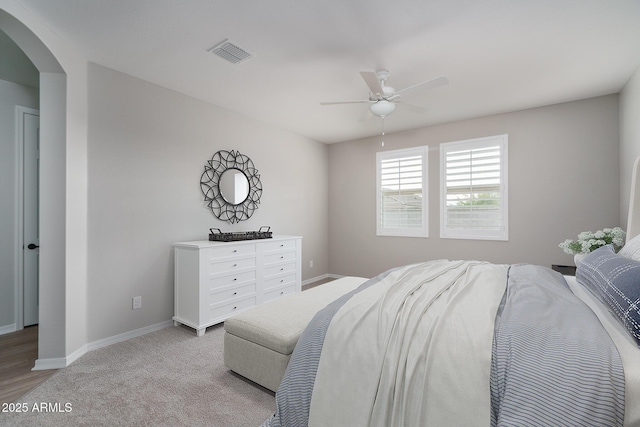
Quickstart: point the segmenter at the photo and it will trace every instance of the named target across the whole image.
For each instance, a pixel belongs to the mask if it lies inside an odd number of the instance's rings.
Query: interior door
[[[24,326],[34,325],[38,323],[39,302],[38,298],[39,294],[39,231],[38,227],[39,221],[39,116],[38,110],[24,109],[22,114],[23,156],[23,321]]]

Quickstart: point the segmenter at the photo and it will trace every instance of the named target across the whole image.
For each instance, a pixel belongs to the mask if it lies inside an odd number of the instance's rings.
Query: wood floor
[[[48,370],[32,371],[38,352],[38,326],[31,326],[13,333],[0,335],[0,403],[6,403],[15,402],[27,392],[51,376],[57,370]]]

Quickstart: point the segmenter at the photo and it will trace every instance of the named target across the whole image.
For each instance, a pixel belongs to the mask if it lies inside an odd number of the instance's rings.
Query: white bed
[[[619,352],[624,364],[625,382],[626,387],[625,394],[625,425],[637,427],[640,426],[640,350],[629,334],[621,325],[611,312],[587,290],[577,282],[575,276],[565,276],[566,281],[575,295],[576,295],[590,307],[600,320],[602,324],[613,340]]]
[[[565,279],[573,292],[592,309],[614,341],[624,363],[626,392],[625,397],[626,402],[625,409],[625,425],[640,427],[640,350],[634,340],[616,318],[614,314],[579,283],[574,276],[566,276]],[[640,235],[640,157],[634,163],[632,175],[626,238],[628,242]]]
[[[276,397],[276,412],[263,426],[324,426],[372,427],[430,425],[579,425],[640,427],[640,240],[640,158],[634,168],[626,248],[632,248],[631,256],[616,254],[611,247],[603,247],[589,255],[579,266],[577,277],[565,277],[545,267],[524,264],[500,265],[474,261],[439,260],[399,267],[366,282],[355,291],[338,299],[317,314],[299,339]],[[617,298],[627,303],[623,308]]]

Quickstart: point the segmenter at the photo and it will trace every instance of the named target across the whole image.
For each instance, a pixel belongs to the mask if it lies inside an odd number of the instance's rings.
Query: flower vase
[[[588,254],[589,253],[578,253],[574,255],[574,262],[576,266],[577,268],[580,262],[581,263]]]

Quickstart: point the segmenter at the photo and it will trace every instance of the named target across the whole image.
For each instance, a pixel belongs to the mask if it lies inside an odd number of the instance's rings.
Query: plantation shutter
[[[507,240],[506,150],[507,135],[441,144],[441,184],[442,194],[441,225],[441,237]]]
[[[378,197],[377,210],[378,225],[377,230],[379,235],[426,236],[427,231],[426,192],[426,184],[427,150],[425,146],[416,149],[400,150],[378,153],[377,158],[378,186],[377,193]]]

